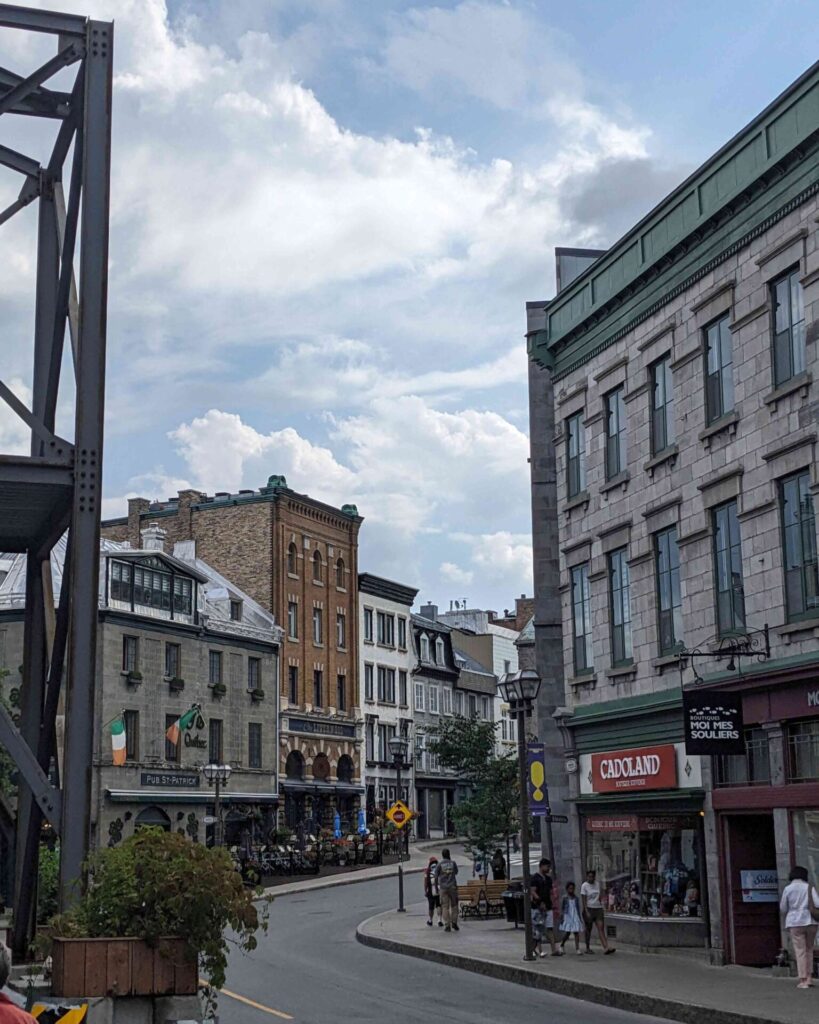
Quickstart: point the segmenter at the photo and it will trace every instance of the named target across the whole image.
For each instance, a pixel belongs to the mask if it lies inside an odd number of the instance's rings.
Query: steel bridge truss
[[[26,76],[0,67],[0,140],[9,115],[54,121],[53,148],[45,164],[0,143],[0,164],[22,175],[19,197],[0,213],[0,226],[32,202],[38,205],[37,249],[31,409],[3,381],[3,361],[0,355],[0,397],[31,430],[29,455],[0,454],[0,551],[27,554],[23,660],[19,726],[0,704],[0,742],[15,760],[20,780],[16,819],[16,856],[13,942],[17,953],[24,953],[33,929],[41,825],[44,817],[60,838],[60,905],[64,908],[77,898],[88,850],[90,828],[98,585],[108,257],[113,25],[83,17],[0,4],[0,28],[51,35],[57,53]],[[54,432],[67,327],[70,340],[74,382],[74,427],[71,441]],[[65,533],[67,544],[58,605],[54,607],[50,552]],[[58,785],[53,784],[58,710],[65,713],[65,743]],[[45,83],[68,67],[74,83],[68,91],[51,90]],[[70,161],[67,194],[63,186],[63,170]]]

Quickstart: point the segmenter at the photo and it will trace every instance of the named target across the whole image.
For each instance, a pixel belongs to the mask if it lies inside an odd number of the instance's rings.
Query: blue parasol
[[[339,840],[342,836],[340,815],[337,811],[334,815],[334,837]]]

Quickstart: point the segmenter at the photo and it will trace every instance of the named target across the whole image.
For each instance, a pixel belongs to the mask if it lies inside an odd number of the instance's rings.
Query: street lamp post
[[[409,766],[406,761],[409,743],[406,737],[399,734],[389,739],[389,749],[393,759],[393,765],[396,771],[396,782],[397,798],[401,800],[401,774],[403,769]],[[399,830],[398,843],[399,858],[398,871],[399,904],[397,912],[405,912],[404,899],[403,852],[403,831]]]
[[[520,809],[524,920],[525,951],[524,960],[531,961],[535,959],[532,926],[529,863],[529,813],[525,719],[530,717],[539,691],[540,679],[534,670],[522,670],[517,672],[505,674],[498,683],[502,698],[509,706],[511,717],[517,720],[517,736],[519,767]]]
[[[211,763],[206,765],[202,769],[207,781],[214,786],[214,816],[216,820],[214,830],[214,846],[223,846],[223,834],[221,808],[221,788],[228,783],[232,770],[231,765]]]

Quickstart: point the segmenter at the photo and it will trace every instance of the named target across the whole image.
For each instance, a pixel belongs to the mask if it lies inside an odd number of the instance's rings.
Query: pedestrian
[[[441,902],[436,873],[439,861],[434,855],[429,858],[428,864],[424,871],[424,893],[427,899],[428,907],[428,913],[427,926],[432,927],[437,908],[438,926],[443,928]]]
[[[6,946],[0,943],[0,1024],[36,1024],[35,1018],[16,1005],[1,992],[6,985],[11,971],[11,961],[9,952]]]
[[[615,949],[609,946],[605,933],[604,918],[604,911],[600,894],[600,887],[596,880],[596,874],[595,870],[589,870],[581,887],[582,914],[585,925],[585,936],[586,954],[592,954],[590,943],[593,928],[596,928],[603,948],[606,955],[614,953]]]
[[[581,915],[580,902],[576,894],[574,882],[568,882],[566,886],[566,893],[562,900],[560,929],[563,933],[563,938],[561,942],[561,949],[564,949],[569,936],[573,934],[576,954],[581,955],[580,942],[580,933],[583,928]]]
[[[494,853],[491,861],[491,865],[493,876],[493,880],[506,880],[506,861],[501,849],[497,848]]]
[[[444,848],[442,852],[442,859],[438,864],[435,873],[435,878],[439,894],[445,932],[458,931],[458,885],[457,881],[458,867],[451,857],[449,848]]]
[[[537,932],[539,936],[536,940],[535,951],[541,957],[546,957],[541,947],[542,938],[547,935],[551,950],[551,956],[559,956],[563,954],[557,947],[554,931],[554,916],[552,898],[552,892],[553,880],[551,874],[551,862],[544,857],[539,863],[538,871],[530,877],[530,896],[532,908],[533,934]],[[537,929],[534,927],[537,919]]]
[[[487,869],[486,856],[484,852],[479,850],[474,854],[473,861],[473,876],[477,876],[479,880],[486,881]]]
[[[789,883],[783,891],[780,903],[780,910],[785,916],[785,927],[790,933],[797,965],[799,979],[797,987],[801,989],[812,987],[813,953],[819,918],[819,895],[813,885],[809,884],[808,873],[804,867],[794,866],[789,876]]]

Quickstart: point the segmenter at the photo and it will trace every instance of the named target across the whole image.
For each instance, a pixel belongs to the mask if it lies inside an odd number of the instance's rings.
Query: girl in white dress
[[[581,956],[580,941],[580,933],[583,929],[579,901],[575,891],[575,885],[573,881],[566,884],[566,894],[562,899],[560,928],[564,934],[560,948],[564,947],[570,935],[574,935],[576,954]]]

